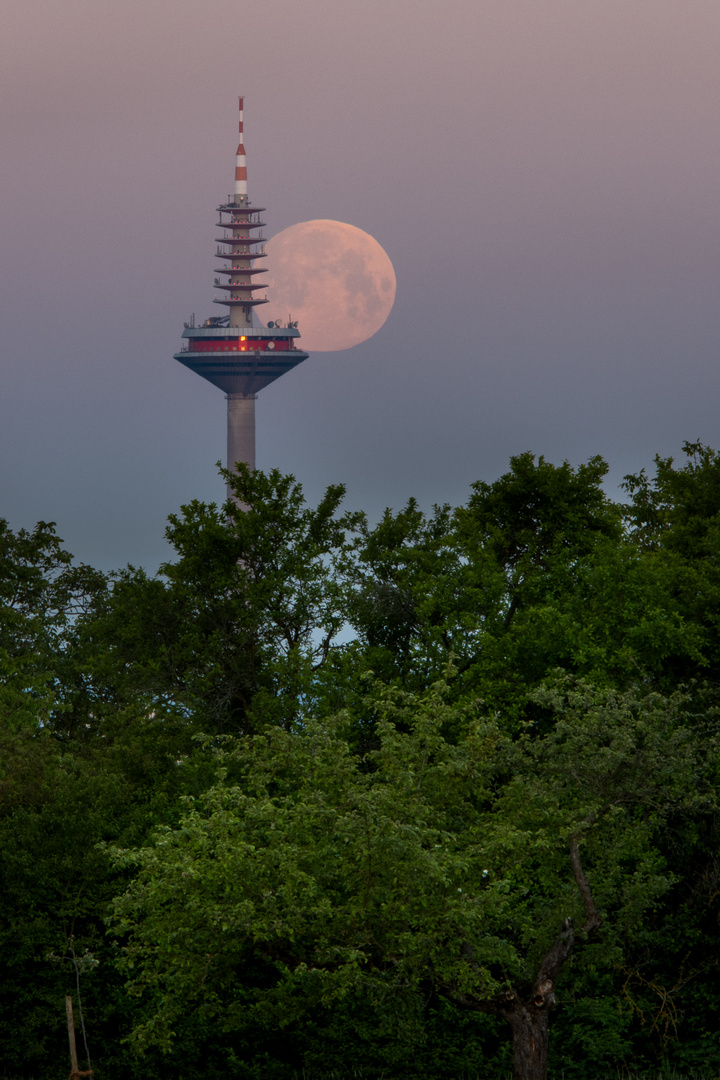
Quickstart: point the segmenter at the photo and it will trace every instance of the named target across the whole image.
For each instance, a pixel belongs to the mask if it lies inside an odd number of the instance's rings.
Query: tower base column
[[[236,471],[237,462],[246,464],[250,470],[255,470],[255,395],[227,394],[227,467],[229,471]],[[227,497],[231,497],[230,488]]]

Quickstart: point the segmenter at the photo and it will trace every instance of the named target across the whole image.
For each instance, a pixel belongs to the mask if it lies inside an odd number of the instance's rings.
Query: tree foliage
[[[282,1025],[299,1010],[354,995],[371,997],[381,1010],[404,1001],[398,1017],[414,1017],[427,995],[507,1019],[516,1035],[516,1062],[526,1049],[516,1030],[521,1012],[542,1036],[560,975],[574,945],[574,922],[589,933],[608,924],[594,955],[596,964],[624,963],[632,949],[633,934],[673,885],[674,875],[658,845],[671,815],[677,823],[715,809],[716,731],[712,725],[703,745],[682,713],[682,702],[562,683],[544,695],[558,720],[545,736],[529,730],[514,741],[476,710],[447,704],[440,686],[420,696],[385,691],[377,725],[379,747],[362,759],[352,753],[343,731],[351,718],[344,714],[291,733],[274,728],[219,753],[220,779],[198,800],[192,800],[176,830],[164,829],[140,852],[115,852],[119,865],[136,864],[141,870],[116,908],[119,932],[130,934],[125,957],[134,987],[154,1001],[150,1019],[135,1034],[140,1042],[170,1047],[175,1024],[189,1006],[221,1019],[226,1032],[254,1017]],[[460,742],[447,741],[443,729],[466,729]],[[258,972],[258,983],[237,976],[248,969]]]
[[[712,973],[718,961],[717,747],[720,515],[720,455],[694,442],[681,462],[657,458],[654,474],[626,477],[624,505],[613,502],[602,489],[607,467],[598,457],[574,469],[523,453],[495,483],[475,483],[465,506],[423,511],[414,500],[375,523],[343,511],[339,485],[309,508],[294,478],[245,470],[230,478],[235,498],[223,507],[193,502],[171,517],[166,534],[175,554],[153,575],[132,566],[107,576],[74,563],[49,523],[15,533],[0,524],[0,1050],[7,1075],[19,1069],[48,1078],[66,1054],[63,1007],[71,972],[47,959],[72,947],[97,959],[82,996],[97,1075],[143,1075],[150,1066],[185,1079],[228,1074],[266,1080],[304,1069],[424,1077],[507,1072],[512,1034],[516,1076],[542,1076],[550,1016],[549,1062],[570,1077],[673,1062],[680,1068],[720,1065]],[[114,934],[105,924],[114,897]]]

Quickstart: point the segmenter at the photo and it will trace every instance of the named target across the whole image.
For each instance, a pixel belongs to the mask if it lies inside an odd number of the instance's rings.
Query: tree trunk
[[[529,1000],[524,1002],[516,989],[510,989],[495,998],[479,999],[457,992],[447,986],[440,987],[440,992],[459,1007],[503,1017],[511,1026],[513,1041],[513,1080],[546,1080],[547,1072],[549,1015],[555,1003],[555,983],[573,948],[575,935],[572,918],[567,917],[554,941],[539,967]],[[577,833],[570,840],[570,860],[573,874],[585,908],[586,920],[582,930],[588,936],[598,929],[602,922],[580,862]],[[465,946],[466,955],[472,956],[472,949]]]
[[[505,1018],[511,1026],[513,1041],[513,1080],[546,1080],[548,1049],[548,1030],[549,1012],[543,1008],[538,1008],[531,1002],[528,1006],[518,999],[515,1008],[504,1013]]]

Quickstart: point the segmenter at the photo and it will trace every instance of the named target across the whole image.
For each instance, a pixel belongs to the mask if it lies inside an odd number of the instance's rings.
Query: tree
[[[5,520],[0,519],[0,717],[4,731],[36,730],[55,722],[63,708],[66,685],[64,678],[69,637],[74,621],[103,583],[103,575],[84,565],[74,566],[72,556],[64,548],[53,523],[39,522],[33,531],[22,529],[14,533]]]
[[[362,760],[352,754],[345,736],[348,717],[308,724],[303,734],[271,729],[220,753],[220,781],[199,800],[189,802],[179,829],[160,829],[151,845],[114,853],[119,865],[138,867],[138,875],[115,906],[117,931],[128,936],[125,962],[134,989],[147,995],[151,1016],[136,1032],[137,1045],[171,1045],[176,1024],[187,1009],[240,1026],[251,1017],[283,1023],[306,1007],[362,992],[383,1003],[435,995],[462,1009],[500,1015],[512,1029],[516,1080],[538,1080],[545,1076],[548,1022],[559,980],[576,942],[575,921],[583,940],[603,925],[601,952],[616,959],[646,913],[669,889],[673,879],[657,844],[667,817],[713,804],[706,766],[716,733],[703,746],[683,717],[681,700],[594,691],[584,685],[560,684],[544,701],[557,712],[557,725],[546,735],[529,731],[515,743],[476,710],[450,705],[439,687],[417,699],[391,690],[385,695],[377,750]],[[465,726],[467,736],[453,744],[442,733]]]
[[[351,553],[346,534],[354,531],[362,516],[338,513],[345,489],[331,486],[315,509],[306,508],[300,485],[290,476],[252,472],[242,466],[237,473],[223,474],[237,496],[222,507],[193,502],[171,517],[165,534],[177,553],[177,561],[167,561],[154,578],[132,567],[120,573],[84,624],[89,662],[99,694],[127,702],[140,692],[159,702],[170,702],[187,711],[197,730],[217,733],[246,732],[263,722],[291,724],[304,702],[312,699],[317,672],[324,666],[347,617],[347,589],[343,579],[343,565]]]
[[[695,631],[697,644],[694,654],[674,656],[667,668],[668,677],[676,683],[699,679],[708,680],[717,685],[720,669],[717,658],[720,639],[720,454],[699,442],[682,444],[687,463],[677,468],[672,458],[655,457],[656,473],[651,480],[644,471],[625,477],[624,487],[630,496],[630,503],[625,512],[630,537],[647,562],[656,567],[656,577],[665,579],[665,589]]]
[[[74,563],[51,523],[39,523],[34,530],[13,531],[0,521],[0,894],[0,1058],[8,1067],[39,1076],[52,1074],[68,1052],[63,997],[74,988],[68,972],[48,960],[49,953],[64,954],[69,940],[102,958],[86,1003],[94,1032],[109,1043],[127,1022],[128,1002],[106,940],[104,916],[109,901],[125,883],[97,847],[98,841],[141,843],[154,823],[176,820],[179,793],[195,790],[204,765],[202,755],[187,756],[193,746],[186,718],[171,708],[139,696],[121,706],[97,693],[85,663],[90,650],[84,636],[91,614],[106,595],[107,581],[102,573]],[[125,1051],[107,1048],[103,1056],[106,1063]]]
[[[625,688],[642,681],[664,692],[706,673],[712,651],[697,612],[698,598],[704,598],[709,618],[717,598],[700,578],[710,572],[685,554],[660,554],[638,543],[638,530],[601,488],[607,465],[597,457],[575,469],[566,462],[559,467],[528,453],[512,458],[509,472],[491,484],[477,482],[467,503],[453,511],[444,506],[425,516],[413,500],[396,515],[388,511],[374,529],[364,527],[357,541],[358,583],[351,617],[360,637],[347,654],[353,671],[370,668],[382,678],[418,692],[440,677],[449,659],[459,671],[452,690],[460,697],[475,693],[501,714],[505,725],[516,728],[540,714],[532,695],[551,671],[561,668],[598,684]],[[673,505],[673,493],[664,495],[667,506]]]

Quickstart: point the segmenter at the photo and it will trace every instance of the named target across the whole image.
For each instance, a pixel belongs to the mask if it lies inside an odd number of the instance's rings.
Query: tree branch
[[[575,939],[573,920],[568,916],[563,922],[561,929],[548,952],[541,963],[534,983],[532,996],[533,1002],[537,1007],[548,1007],[554,1003],[554,985],[558,975],[568,958],[573,947]]]
[[[533,1004],[538,1008],[550,1008],[555,1001],[554,986],[557,978],[572,950],[575,940],[575,933],[572,919],[568,916],[564,921],[561,929],[547,954],[540,965],[533,989]],[[570,845],[570,861],[576,883],[582,899],[586,917],[582,932],[588,935],[601,926],[602,920],[595,906],[591,891],[580,862],[579,853],[578,834],[573,834]]]
[[[445,984],[440,983],[436,988],[439,994],[461,1009],[499,1016],[505,1016],[519,999],[516,991],[509,990],[492,998],[483,999],[457,992]]]
[[[600,927],[602,919],[595,906],[588,882],[583,872],[579,857],[578,834],[574,834],[571,839],[570,850],[570,859],[574,877],[583,901],[586,917],[586,921],[582,930],[588,935]]]

